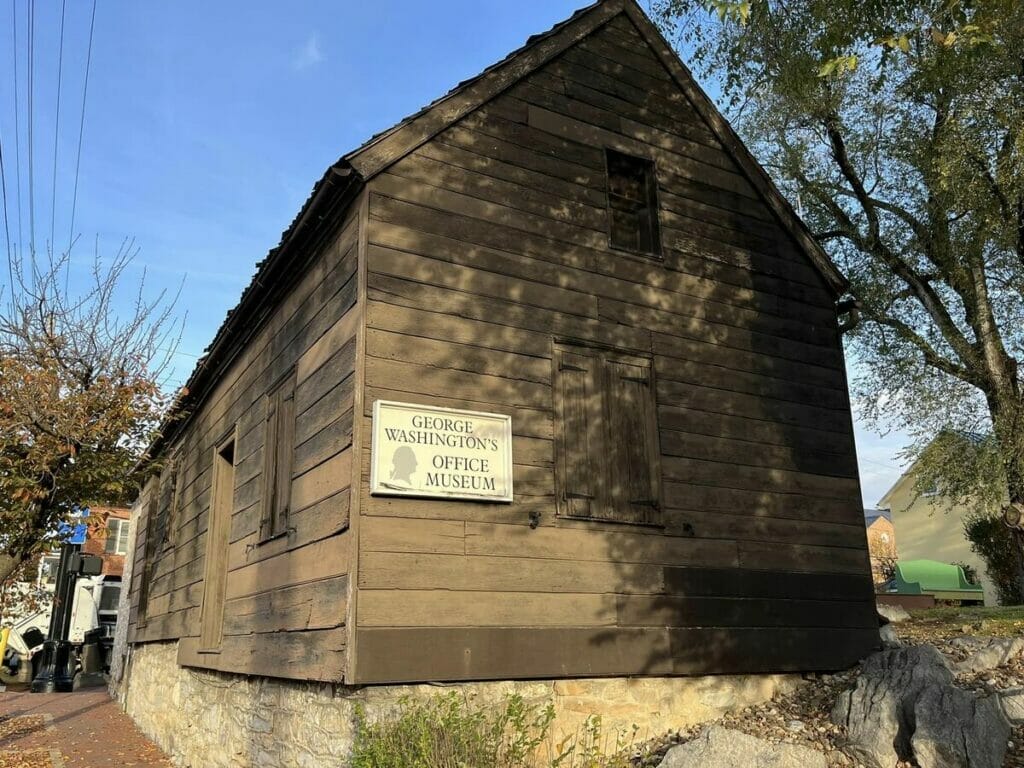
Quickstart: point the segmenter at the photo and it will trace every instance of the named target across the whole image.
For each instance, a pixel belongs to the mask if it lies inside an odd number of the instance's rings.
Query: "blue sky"
[[[527,0],[487,3],[452,0],[430,3],[386,0],[370,3],[312,1],[290,3],[179,0],[173,3],[99,3],[96,15],[75,211],[76,269],[82,270],[95,241],[102,253],[110,253],[127,236],[139,246],[136,269],[145,269],[151,291],[184,285],[178,309],[188,314],[175,366],[178,379],[184,379],[251,277],[255,263],[275,244],[324,170],[339,156],[521,45],[527,37],[565,18],[586,0]],[[33,174],[36,247],[43,248],[52,228],[58,247],[65,248],[69,234],[91,8],[88,0],[74,0],[65,6],[59,125],[56,131],[61,0],[35,2],[33,46]],[[17,27],[9,3],[0,12],[0,121],[12,236],[17,237],[16,173],[21,175],[22,241],[29,241],[27,121],[27,0],[15,0]],[[872,506],[898,475],[896,452],[905,440],[899,435],[883,439],[857,428],[865,502]],[[19,120],[20,162],[15,164],[15,117]],[[14,66],[18,66],[18,114],[15,110]],[[12,56],[17,29],[18,59]]]

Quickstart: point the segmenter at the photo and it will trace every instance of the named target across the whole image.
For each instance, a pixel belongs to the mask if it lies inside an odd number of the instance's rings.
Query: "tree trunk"
[[[1010,402],[1001,403],[999,407],[992,409],[994,431],[1001,451],[1006,477],[1009,504],[1024,504],[1024,410],[1018,398]],[[1015,545],[1017,582],[1019,586],[1019,594],[1024,596],[1024,531],[1015,529],[1011,531]]]

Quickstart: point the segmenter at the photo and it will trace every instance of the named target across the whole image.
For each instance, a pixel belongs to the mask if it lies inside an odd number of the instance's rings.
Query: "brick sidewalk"
[[[0,768],[106,768],[110,766],[171,768],[171,763],[161,751],[137,729],[132,720],[110,699],[104,689],[71,693],[55,694],[35,694],[16,692],[0,693]]]

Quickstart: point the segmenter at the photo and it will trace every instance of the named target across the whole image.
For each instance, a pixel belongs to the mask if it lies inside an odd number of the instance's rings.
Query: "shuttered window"
[[[273,538],[287,532],[293,463],[295,408],[295,374],[294,369],[266,396],[266,418],[264,452],[262,509],[260,535],[261,541]]]
[[[147,489],[149,496],[146,502],[145,525],[146,537],[138,603],[138,615],[137,624],[140,626],[145,624],[148,617],[148,600],[151,583],[156,565],[155,561],[159,548],[155,545],[159,502],[159,486],[154,478],[151,487]]]
[[[176,512],[176,508],[179,501],[179,479],[181,464],[179,457],[175,456],[169,460],[161,476],[159,496],[159,503],[156,524],[154,543],[158,553],[165,549],[171,548],[174,544],[176,527],[179,521]]]
[[[657,184],[654,164],[649,160],[628,155],[608,149],[606,153],[609,226],[609,240],[612,247],[660,257],[661,251],[658,211]]]
[[[555,406],[558,512],[560,516],[627,523],[661,525],[660,486],[660,454],[657,435],[654,384],[650,359],[607,350],[557,344],[555,351],[554,402]]]

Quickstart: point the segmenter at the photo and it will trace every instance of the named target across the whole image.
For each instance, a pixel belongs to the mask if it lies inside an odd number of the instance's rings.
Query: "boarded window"
[[[652,255],[661,255],[658,213],[657,184],[654,164],[648,160],[623,154],[609,149],[606,153],[610,243],[612,247]]]
[[[266,540],[287,532],[293,462],[295,413],[295,374],[294,369],[266,396],[266,419],[264,451],[262,511],[260,533],[261,540]]]
[[[143,556],[138,608],[138,625],[144,625],[148,617],[148,600],[151,583],[156,565],[155,561],[159,549],[155,544],[155,535],[157,531],[157,524],[159,500],[159,487],[155,478],[148,490],[149,496],[146,503],[145,522],[146,537]]]
[[[179,502],[181,461],[175,456],[169,460],[161,476],[155,538],[154,543],[158,548],[157,552],[173,547],[175,536],[175,530],[178,523],[176,508]]]
[[[560,516],[649,525],[661,525],[660,486],[660,454],[657,434],[654,386],[651,359],[608,350],[557,344],[555,351],[555,380],[554,385],[558,507]]]

